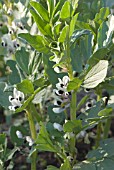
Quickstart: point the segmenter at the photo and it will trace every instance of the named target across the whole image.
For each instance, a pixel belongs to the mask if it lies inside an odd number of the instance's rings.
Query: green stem
[[[40,115],[38,113],[36,109],[34,104],[31,103],[31,112],[33,116],[39,124],[40,121],[42,121],[42,119]]]
[[[33,117],[31,113],[31,109],[29,106],[29,109],[28,107],[26,111],[29,123],[31,133],[31,137],[35,140],[36,140],[37,135],[36,131]],[[31,159],[31,170],[36,170],[36,164],[37,152],[36,151],[32,154]]]
[[[68,28],[67,33],[67,40],[66,47],[67,61],[67,68],[70,80],[72,80],[74,78],[73,73],[71,62],[70,53],[70,39],[69,34],[70,30]],[[76,93],[75,89],[72,93],[71,103],[70,108],[70,117],[71,121],[75,120],[76,118],[76,99],[77,101],[76,97]],[[69,142],[70,151],[72,155],[74,161],[76,158],[76,150],[75,146],[76,142],[76,136],[74,135],[75,136],[71,136]]]
[[[108,136],[108,135],[110,128],[111,122],[111,118],[109,118],[106,122],[104,129],[104,138],[105,140]]]
[[[76,91],[75,90],[72,92],[72,96],[70,108],[70,118],[71,120],[75,120],[76,118],[76,103],[77,99],[76,95]]]
[[[77,98],[76,95],[76,91],[74,90],[72,94],[72,96],[70,108],[70,117],[71,121],[76,120],[76,102]],[[75,162],[76,156],[76,150],[75,146],[76,142],[76,135],[75,135],[71,137],[70,140],[70,150],[72,154],[73,158],[73,162]]]

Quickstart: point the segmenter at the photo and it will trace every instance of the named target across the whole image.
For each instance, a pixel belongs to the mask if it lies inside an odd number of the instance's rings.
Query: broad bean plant
[[[13,168],[13,161],[17,152],[23,152],[31,163],[31,170],[36,170],[37,168],[39,153],[44,152],[53,153],[59,162],[59,166],[48,165],[46,170],[88,170],[93,168],[95,170],[110,170],[114,169],[114,139],[109,136],[111,123],[114,116],[114,26],[114,20],[113,9],[110,8],[113,3],[105,0],[54,0],[25,1],[21,0],[5,0],[0,2],[0,39],[1,43],[0,48],[0,104],[7,116],[10,118],[20,114],[22,120],[26,119],[26,124],[23,120],[19,123],[9,123],[9,132],[0,131],[0,168],[1,170],[7,167],[6,164],[9,160],[10,169]],[[92,146],[81,162],[78,158],[79,152],[77,146],[78,142],[91,143],[91,139],[93,141]],[[8,137],[13,144],[13,149],[8,148]]]

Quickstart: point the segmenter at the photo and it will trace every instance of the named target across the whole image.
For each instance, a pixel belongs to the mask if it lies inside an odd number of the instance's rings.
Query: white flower
[[[30,136],[26,136],[26,140],[29,144],[29,146],[31,146],[35,143],[34,142]]]
[[[96,101],[95,99],[89,99],[91,100],[87,102],[86,105],[86,110],[90,109],[91,107],[95,105]]]
[[[55,99],[54,104],[55,106],[59,106],[60,107],[56,107],[52,109],[53,111],[53,112],[57,113],[61,113],[63,111],[68,107],[69,107],[70,103],[69,105],[70,100],[69,98],[70,92],[67,91],[67,87],[69,80],[70,80],[68,76],[64,76],[62,79],[58,78],[59,82],[59,83],[56,84],[56,88],[58,88],[53,90],[53,91],[55,94]]]
[[[108,104],[113,104],[114,102],[114,95],[111,95],[109,99]]]
[[[53,126],[55,130],[56,129],[61,132],[62,130],[63,132],[63,128],[61,124],[60,126],[60,124],[55,122],[54,124],[53,122]]]
[[[70,80],[68,76],[64,76],[62,79],[58,78],[59,82],[59,83],[56,84],[56,86],[58,89],[66,91],[68,83]]]
[[[17,40],[15,39],[12,41],[14,48],[18,48],[20,46]]]
[[[64,100],[62,100],[59,98],[54,101],[54,105],[58,106],[62,106],[61,105],[63,101]]]
[[[86,88],[83,90],[87,93],[91,91],[91,89],[87,88]]]
[[[23,136],[21,132],[17,130],[16,133],[17,137],[21,139],[23,138]]]
[[[18,108],[22,106],[22,103],[20,103],[24,101],[24,92],[23,94],[20,90],[19,92],[15,87],[13,91],[13,96],[9,96],[9,101],[11,102],[12,106],[9,106],[9,109],[14,111]]]
[[[2,37],[2,42],[1,43],[3,47],[7,47],[7,46],[11,45],[11,35],[7,34],[4,34]]]
[[[10,7],[7,12],[7,14],[11,16],[13,13],[13,11]]]
[[[64,111],[65,109],[66,108],[57,107],[52,109],[54,111],[52,112],[59,113],[60,113]]]
[[[77,139],[82,138],[84,138],[86,134],[86,131],[82,130],[84,131],[82,131],[76,135],[76,137]]]

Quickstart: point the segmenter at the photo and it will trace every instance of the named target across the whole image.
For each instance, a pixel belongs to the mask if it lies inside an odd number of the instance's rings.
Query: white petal
[[[21,102],[24,100],[24,93],[20,91],[19,91],[15,88],[14,87],[13,94],[14,98]]]
[[[14,87],[13,94],[14,98],[17,98],[18,94],[18,90],[15,88]]]
[[[15,111],[15,106],[9,106],[9,108],[8,106],[9,110]]]
[[[16,133],[17,137],[19,138],[23,138],[23,136],[21,132],[17,130]]]
[[[13,96],[9,96],[9,101],[12,102],[13,98],[14,100]]]
[[[70,80],[68,76],[64,76],[62,80],[64,85],[67,86],[69,81]]]
[[[63,101],[62,100],[58,98],[58,99],[54,101],[54,105],[59,106],[61,105]],[[59,101],[61,104],[58,104]]]
[[[32,146],[34,142],[33,141],[31,137],[30,136],[26,136],[26,140],[29,144],[29,146]]]
[[[11,103],[13,106],[17,106],[21,107],[23,105],[20,103],[21,102],[16,99],[13,99],[11,102]]]
[[[18,97],[17,97],[20,102],[24,101],[24,93],[19,91],[18,92]],[[20,99],[21,99],[21,100],[20,101]]]
[[[82,138],[84,138],[86,134],[86,131],[82,131],[76,135],[76,137],[77,139]]]
[[[63,131],[63,129],[62,125],[61,125],[58,123],[53,123],[54,130],[55,129],[57,129],[59,131]]]
[[[59,83],[63,83],[61,79],[59,78],[58,77]]]
[[[57,83],[56,86],[57,89],[61,89],[61,85],[60,87],[61,83]]]
[[[63,108],[57,107],[59,108],[55,108],[51,109],[54,111],[52,112],[59,113],[60,113],[66,109],[64,108]]]

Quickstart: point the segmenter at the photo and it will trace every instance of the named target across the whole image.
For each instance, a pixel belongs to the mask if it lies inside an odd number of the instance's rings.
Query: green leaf
[[[60,170],[54,166],[50,165],[49,165],[46,170]]]
[[[71,9],[71,5],[69,1],[65,1],[65,2],[61,10],[60,15],[61,20],[62,19],[66,19],[71,17],[71,11],[72,13]]]
[[[6,48],[2,47],[1,42],[0,44],[0,56],[6,55],[7,53],[7,52]]]
[[[82,124],[86,127],[87,125],[89,129],[91,126],[89,125],[89,121],[90,123],[93,122],[93,124],[97,123],[100,119],[98,115],[99,111],[100,113],[101,107],[101,102],[100,101],[98,102],[94,105],[95,106],[91,108],[87,110],[86,110],[85,114],[83,113],[80,114],[77,118],[78,120],[82,120]]]
[[[0,82],[0,97],[1,95],[0,100],[0,105],[6,109],[8,109],[8,106],[12,105],[11,104],[9,101],[9,96],[13,94],[12,93],[8,91],[5,91],[6,84],[2,82],[1,84]]]
[[[74,49],[74,46],[71,50],[71,56],[70,54],[71,58],[71,63],[74,71],[79,72],[80,73],[83,69],[82,64],[83,66],[83,59],[81,54],[81,50],[79,46],[76,45]]]
[[[23,136],[27,136],[28,135],[27,130],[28,129],[21,127],[23,126],[11,126],[10,130],[10,134],[11,140],[12,142],[17,144],[19,146],[23,144],[23,139],[17,137],[19,136],[16,135],[16,131],[20,131],[21,132]]]
[[[87,96],[84,96],[78,104],[77,106],[77,110],[79,110],[84,103],[85,105],[85,103],[89,97],[90,96],[85,95]]]
[[[90,31],[88,30],[77,30],[72,34],[71,39],[71,44],[72,44],[81,37],[81,36],[90,34]]]
[[[48,116],[49,114],[49,119],[51,123],[55,123],[55,119],[56,121],[56,123],[62,124],[65,120],[65,116],[64,112],[58,113],[59,114],[54,113],[52,109],[53,109],[53,106],[49,106],[47,112]]]
[[[53,123],[49,122],[46,124],[46,128],[50,135],[51,136],[53,136],[56,141],[57,142],[58,142],[63,145],[64,145],[64,138],[63,137],[64,133],[62,130],[61,132],[54,128]]]
[[[85,161],[83,162],[78,164],[73,167],[73,170],[88,170],[93,169],[91,170],[96,170],[96,167],[94,163],[89,161]]]
[[[46,23],[39,15],[39,14],[36,13],[36,12],[32,10],[30,11],[36,23],[38,28],[43,35],[48,35],[46,36],[52,37],[52,32],[51,27],[48,23],[47,25],[47,21]]]
[[[17,86],[18,90],[24,93],[25,94],[30,94],[34,93],[34,89],[33,85],[31,81],[27,79],[23,80],[21,83],[17,84]]]
[[[100,60],[104,59],[106,55],[109,51],[108,48],[101,48],[99,49],[94,53],[92,55],[89,59],[88,62],[91,66],[94,65],[100,61],[98,60]]]
[[[20,76],[20,74],[15,61],[11,60],[8,60],[6,64],[10,67],[11,71],[12,71],[8,77],[8,79],[11,85],[12,84],[13,85],[19,83],[21,81]]]
[[[99,13],[96,14],[94,21],[98,23],[99,24],[100,24],[104,21],[105,21],[109,14],[110,14],[110,10],[111,9],[107,8],[103,7],[105,8],[101,8],[99,12]]]
[[[47,53],[48,52],[48,48],[46,46],[47,43],[43,37],[44,36],[38,35],[34,35],[34,36],[28,33],[22,33],[18,35],[20,37],[24,39],[34,48],[38,51],[40,52]]]
[[[33,17],[35,22],[36,22],[38,28],[43,35],[47,35],[47,34],[44,29],[44,27],[45,27],[47,23],[39,16],[39,14],[32,10],[30,10],[30,14],[31,13]]]
[[[83,58],[84,61],[86,62],[90,57],[92,53],[92,43],[93,35],[90,33],[89,35],[85,35],[83,39],[80,39],[80,44],[79,44],[81,52],[81,54]]]
[[[72,120],[74,121],[68,120],[64,125],[64,131],[67,132],[75,132],[77,134],[81,131],[82,127],[82,121],[80,120]]]
[[[37,73],[38,75],[39,68],[41,64],[42,60],[42,54],[40,53],[36,54],[35,50],[34,53],[31,54],[30,52],[30,56],[29,67],[28,65],[29,69],[29,74],[32,76],[30,77],[35,76],[36,76]]]
[[[102,110],[98,113],[98,116],[109,116],[112,112],[113,109],[111,108],[106,108]]]
[[[5,158],[7,161],[12,159],[13,155],[14,157],[15,152],[19,150],[19,148],[15,147],[13,149],[8,152],[5,156],[7,158]]]
[[[54,27],[54,34],[58,36],[60,34],[61,22],[60,22],[56,23],[56,25]]]
[[[105,46],[106,42],[104,41],[107,39],[107,35],[108,27],[106,23],[107,22],[103,22],[100,26],[98,30],[97,40],[98,44],[98,48],[106,47]]]
[[[87,74],[84,80],[84,84],[83,87],[86,88],[94,88],[98,85],[103,81],[104,81],[105,78],[107,74],[108,65],[108,61],[106,60],[100,60],[96,65],[92,67],[92,68]]]
[[[34,85],[38,87],[39,87],[43,86],[47,84],[48,86],[50,84],[48,80],[47,81],[44,77],[40,77],[40,78],[34,81]]]
[[[69,27],[67,24],[62,30],[62,33],[61,31],[60,36],[58,40],[60,42],[64,42],[66,40],[67,34]]]
[[[70,23],[70,31],[69,36],[72,36],[73,32],[74,32],[75,26],[79,13],[77,13],[77,15],[76,13],[74,17],[73,15],[71,22]]]
[[[5,134],[0,134],[0,146],[1,144],[4,145],[5,144],[6,136]]]
[[[90,151],[89,152],[87,156],[88,159],[90,159],[94,158],[94,160],[98,160],[104,158],[102,157],[107,158],[112,158],[110,157],[114,156],[114,139],[112,138],[108,138],[110,139],[105,139],[100,142],[100,147],[99,145],[98,149]]]
[[[69,91],[76,90],[76,91],[80,88],[82,81],[78,78],[74,78],[73,80],[68,83],[67,90]]]
[[[88,23],[81,21],[76,21],[76,23],[75,27],[78,29],[83,29],[90,30],[93,34],[94,36],[95,34],[95,28],[91,25]]]
[[[55,0],[51,1],[53,0],[48,0],[46,1],[48,6],[48,11],[50,15],[50,18],[52,18],[52,16],[54,9],[56,1]]]
[[[73,170],[91,170],[89,169],[96,170],[112,170],[114,166],[114,162],[113,158],[108,159],[110,158],[102,158],[102,159],[95,162],[96,161],[83,161],[82,163],[78,164],[75,166],[74,166]]]
[[[66,74],[62,73],[57,73],[55,72],[53,67],[55,63],[49,60],[49,55],[45,55],[44,53],[43,58],[44,68],[48,76],[50,84],[51,83],[54,87],[55,85],[58,81],[58,78],[61,78]]]
[[[38,2],[33,1],[29,3],[31,4],[30,5],[35,9],[38,14],[39,12],[39,14],[45,21],[49,22],[49,15],[47,10]]]
[[[49,139],[49,135],[43,123],[41,121],[40,125],[41,125],[40,131],[36,140],[36,145],[37,143],[36,148],[39,150],[44,151],[57,152],[57,151],[50,138]]]
[[[60,170],[72,170],[70,163],[68,159],[66,159],[62,165],[61,164]]]
[[[103,158],[102,160],[97,162],[96,164],[97,170],[102,170],[100,169],[107,170],[112,170],[114,167],[114,161],[111,157],[111,159],[108,159],[104,158],[106,159]]]
[[[18,65],[22,70],[23,71],[27,74],[29,74],[29,68],[28,70],[29,60],[29,52],[26,51],[24,47],[22,47],[21,50],[17,51],[15,55],[16,61]]]

